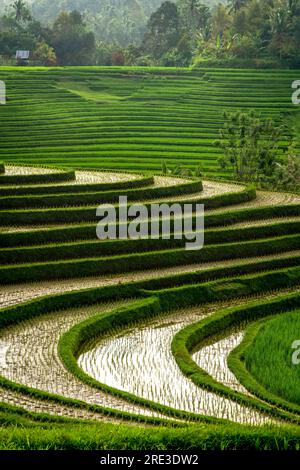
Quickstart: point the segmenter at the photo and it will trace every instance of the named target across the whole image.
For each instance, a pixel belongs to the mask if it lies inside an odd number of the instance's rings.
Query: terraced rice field
[[[0,69],[0,80],[5,80],[8,96],[8,106],[2,107],[0,116],[1,136],[0,158],[6,162],[46,164],[75,168],[88,168],[145,171],[157,171],[161,169],[161,161],[165,160],[170,167],[180,163],[192,168],[200,164],[205,175],[211,177],[229,177],[228,171],[220,170],[217,161],[221,151],[215,147],[215,141],[222,126],[224,110],[254,109],[264,117],[271,117],[280,122],[289,115],[293,119],[299,118],[299,111],[291,102],[291,83],[299,78],[297,71],[266,71],[206,69],[188,69],[68,67],[70,68],[32,69],[4,68]]]
[[[241,186],[204,181],[202,190],[195,192],[193,181],[166,177],[155,177],[148,189],[157,193],[157,201],[167,199],[158,195],[167,188],[172,188],[174,200],[179,187],[189,186],[192,193],[183,195],[181,200],[201,201],[207,199],[216,203],[206,213],[206,222],[214,228],[207,228],[207,255],[202,262],[193,254],[189,264],[181,265],[175,257],[188,256],[182,249],[168,250],[164,246],[154,251],[151,247],[140,249],[138,240],[128,240],[123,255],[115,241],[109,258],[102,262],[101,251],[106,242],[92,241],[91,228],[95,229],[95,223],[49,227],[47,223],[47,208],[31,209],[32,213],[43,214],[45,223],[37,228],[19,225],[13,229],[2,228],[0,240],[8,247],[1,250],[2,286],[0,292],[3,326],[0,339],[0,371],[2,378],[1,396],[4,403],[19,405],[28,410],[94,420],[104,419],[108,409],[117,418],[125,413],[137,417],[173,420],[223,419],[245,424],[258,425],[281,422],[281,413],[275,418],[249,404],[239,403],[233,399],[196,385],[180,369],[172,352],[172,341],[175,335],[188,325],[213,315],[224,307],[247,305],[253,299],[276,299],[279,293],[286,295],[298,290],[298,275],[282,285],[275,284],[275,293],[270,285],[267,298],[265,289],[260,285],[253,289],[256,279],[284,273],[297,273],[300,253],[299,246],[299,196],[276,193],[255,193]],[[162,297],[160,311],[143,313],[140,324],[129,312],[122,331],[122,320],[118,328],[112,323],[101,340],[101,328],[93,340],[80,341],[73,352],[73,367],[61,350],[73,343],[65,339],[79,326],[96,319],[140,308],[140,289],[150,290],[146,301]],[[193,356],[197,364],[223,385],[247,395],[247,391],[237,381],[226,365],[226,355],[241,339],[240,334],[218,341],[218,358],[217,367],[209,351],[215,346],[206,346]],[[85,186],[90,183],[123,185],[127,174],[77,171],[75,176],[77,185]],[[83,228],[82,236],[70,243],[53,243],[53,236],[63,235],[65,230]],[[18,177],[40,173],[27,167],[10,167],[6,175]],[[89,261],[79,251],[83,243],[96,244],[98,252]],[[208,285],[207,280],[222,293],[207,299],[201,297],[201,289]],[[163,301],[169,294],[180,295],[182,307],[170,314],[172,301]],[[26,198],[32,189],[48,192],[55,184],[22,186]],[[154,269],[138,262],[139,258],[159,254]],[[27,279],[33,269],[41,270],[44,280],[28,284]],[[200,293],[188,301],[181,291],[200,288]],[[128,274],[119,273],[119,264],[125,259],[128,266],[133,266]],[[32,305],[41,306],[43,314],[38,314],[34,309],[23,317],[22,311]],[[97,276],[89,276],[89,263],[97,261]],[[65,263],[72,266],[68,279],[60,269]],[[47,261],[52,249],[62,254],[54,256],[55,261]],[[36,233],[42,234],[44,242],[33,243]],[[231,243],[222,243],[230,232],[234,237]],[[128,181],[132,184],[142,178],[130,175]],[[68,293],[79,297],[69,304]],[[78,212],[78,205],[67,208],[72,213]],[[63,251],[72,248],[72,256],[64,256]],[[20,211],[12,209],[9,215],[17,217]],[[114,271],[105,276],[107,263]],[[53,308],[57,300],[66,308]],[[242,287],[243,279],[250,281],[248,288]],[[79,300],[92,292],[93,299]],[[158,314],[157,319],[149,320],[148,315]],[[230,208],[223,203],[228,194]],[[5,198],[13,202],[17,199],[11,195]],[[264,198],[268,198],[269,206],[264,207]],[[58,200],[63,206],[64,192]],[[239,288],[226,289],[232,283]],[[84,258],[85,270],[80,271]],[[35,390],[34,399],[29,390]],[[229,260],[225,249],[231,253]],[[90,288],[88,292],[77,289]],[[37,255],[42,248],[42,257]],[[72,184],[67,180],[66,188]]]
[[[147,446],[146,439],[154,435],[170,439],[174,448],[254,448],[298,447],[299,441],[300,403],[289,402],[266,389],[257,372],[253,375],[243,356],[244,349],[260,330],[260,322],[297,315],[300,307],[300,195],[256,190],[233,182],[215,181],[213,176],[229,177],[217,169],[213,140],[221,120],[221,108],[229,105],[235,96],[238,106],[248,92],[250,108],[255,102],[263,113],[281,119],[281,112],[293,112],[286,100],[285,87],[294,72],[277,72],[276,89],[264,94],[271,72],[256,72],[257,87],[251,87],[254,72],[223,71],[151,70],[63,69],[1,70],[12,83],[10,99],[0,116],[3,140],[0,157],[5,159],[5,171],[0,177],[0,418],[25,427],[25,434],[18,437],[21,446],[53,445],[48,433],[53,431],[62,437],[58,447],[87,432],[82,442],[79,437],[74,447],[95,446],[100,434],[107,428],[109,445],[128,447],[111,440],[113,435],[127,436],[136,429],[136,445]],[[101,203],[116,204],[120,194],[127,195],[129,202],[205,203],[205,244],[203,250],[187,251],[181,240],[97,240],[96,235],[96,207]],[[159,170],[161,158],[204,165],[206,174],[203,180],[152,175],[152,170]],[[4,426],[0,431],[5,447],[10,445]],[[30,98],[25,92],[32,80],[36,84]],[[26,126],[27,132],[18,138],[19,125]],[[162,439],[154,445],[169,447]],[[182,445],[175,441],[185,432]],[[52,167],[35,166],[38,162]]]

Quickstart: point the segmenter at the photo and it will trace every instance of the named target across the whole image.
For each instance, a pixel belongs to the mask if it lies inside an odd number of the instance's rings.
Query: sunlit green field
[[[149,171],[160,171],[162,159],[170,166],[180,163],[191,168],[200,165],[204,173],[209,176],[228,177],[229,173],[219,168],[218,161],[220,150],[214,145],[223,124],[223,110],[248,110],[253,109],[263,117],[271,117],[279,123],[287,121],[286,113],[294,115],[297,111],[291,100],[291,83],[299,77],[297,71],[259,71],[210,69],[210,70],[84,67],[68,68],[0,68],[0,78],[6,82],[8,99],[7,106],[1,108],[0,118],[1,134],[0,158],[8,162],[39,163],[80,168],[110,168]]]

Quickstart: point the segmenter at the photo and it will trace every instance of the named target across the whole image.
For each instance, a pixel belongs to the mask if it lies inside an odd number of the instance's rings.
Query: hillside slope
[[[221,152],[215,142],[223,125],[223,110],[253,110],[265,117],[272,117],[280,123],[287,112],[297,114],[299,109],[291,104],[291,84],[297,77],[297,71],[264,71],[212,69],[208,70],[170,69],[156,68],[70,67],[45,69],[42,74],[39,69],[1,69],[0,78],[7,83],[8,105],[2,108],[0,123],[2,129],[0,159],[12,163],[39,163],[72,167],[112,168],[139,171],[160,171],[163,159],[169,167],[179,163],[191,168],[200,165],[204,174],[210,177],[230,177],[228,171],[220,170],[218,162]]]

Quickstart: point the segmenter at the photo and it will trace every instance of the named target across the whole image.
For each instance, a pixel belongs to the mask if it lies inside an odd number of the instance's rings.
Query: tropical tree
[[[29,21],[31,19],[31,15],[29,10],[27,6],[23,0],[16,0],[12,5],[15,12],[15,18],[17,22],[25,21]]]
[[[224,32],[229,29],[232,23],[232,19],[228,11],[224,5],[219,4],[215,11],[213,15],[212,21],[213,25],[213,32],[216,38],[218,36],[223,36]]]
[[[52,39],[50,45],[54,48],[59,63],[65,65],[88,65],[93,63],[95,50],[95,38],[93,33],[86,30],[86,27],[81,14],[75,10],[69,13],[63,11],[58,17],[54,23],[52,31]]]
[[[54,49],[47,44],[47,43],[43,41],[39,43],[38,42],[36,50],[34,51],[34,55],[35,59],[39,61],[44,65],[50,66],[51,65],[55,65],[56,63],[56,55]]]
[[[274,174],[274,186],[278,189],[282,189],[289,190],[294,192],[295,190],[300,191],[300,157],[296,155],[290,154],[285,162],[277,163]]]
[[[152,14],[148,23],[146,32],[142,44],[142,48],[144,52],[152,55],[156,60],[178,45],[181,35],[180,19],[177,7],[174,3],[166,0],[156,12]]]
[[[280,9],[273,11],[270,17],[270,25],[271,29],[272,37],[273,48],[277,49],[280,59],[282,58],[286,37],[289,31],[290,22],[289,21],[289,15],[287,10],[280,8]]]
[[[185,28],[192,34],[195,34],[195,32],[202,32],[208,29],[212,14],[210,8],[206,5],[202,3],[198,0],[180,0],[178,4],[178,10]]]
[[[232,113],[224,112],[224,128],[220,130],[220,138],[215,144],[224,151],[224,156],[220,161],[221,167],[230,167],[237,178],[243,180],[264,182],[272,177],[274,172],[279,142],[283,134],[283,128],[276,126],[272,119],[263,120],[253,112],[248,114],[241,112]]]

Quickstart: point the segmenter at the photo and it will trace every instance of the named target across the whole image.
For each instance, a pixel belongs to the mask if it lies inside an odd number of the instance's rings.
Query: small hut
[[[17,65],[28,65],[29,63],[29,61],[30,51],[26,50],[17,50],[16,55],[16,59]]]

